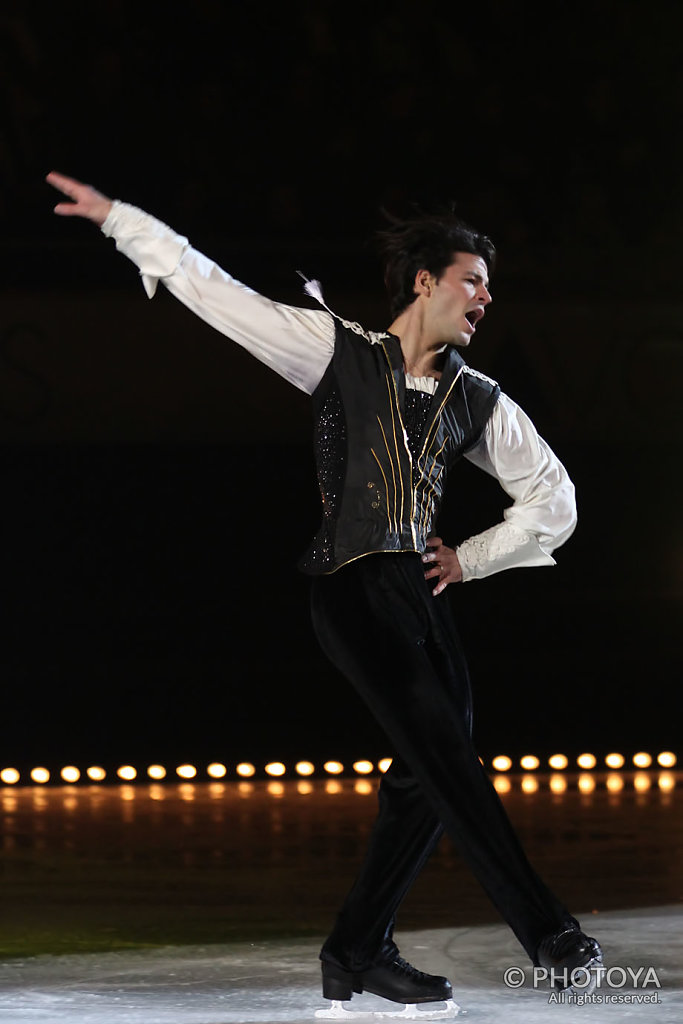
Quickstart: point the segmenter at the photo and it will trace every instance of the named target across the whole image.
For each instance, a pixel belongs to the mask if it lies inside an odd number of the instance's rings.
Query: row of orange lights
[[[175,776],[186,781],[195,779],[199,773],[198,767],[191,764],[182,764],[175,768]],[[58,775],[66,783],[77,783],[82,777],[82,772],[78,767],[71,765],[62,768]],[[168,777],[169,770],[161,764],[153,764],[148,766],[144,774],[153,781],[161,781]],[[52,776],[51,772],[45,767],[35,767],[28,773],[32,783],[43,784],[49,782]],[[227,765],[214,761],[205,768],[209,778],[217,780],[225,778],[228,773]],[[19,783],[22,774],[15,768],[8,767],[0,770],[0,782],[9,785]],[[131,765],[121,765],[115,772],[116,776],[124,782],[134,781],[139,775],[138,769]],[[242,779],[249,779],[257,774],[257,766],[248,762],[241,762],[235,766],[235,774]],[[276,779],[287,774],[287,767],[281,762],[270,762],[264,766],[265,774]],[[92,782],[103,782],[107,777],[107,771],[101,766],[90,766],[85,771],[85,776]],[[373,762],[361,760],[353,763],[353,771],[359,775],[370,775],[376,770]],[[316,771],[315,765],[308,761],[298,761],[295,766],[295,771],[298,776],[305,777],[312,776]],[[337,776],[344,773],[345,767],[340,761],[328,761],[322,766],[327,775]],[[380,772],[385,772],[391,764],[391,759],[384,759],[378,762],[377,767]]]
[[[650,768],[655,760],[660,767],[671,768],[677,764],[677,756],[668,750],[660,753],[655,758],[647,752],[639,752],[633,755],[631,759],[633,766],[642,769]],[[628,760],[620,753],[608,753],[604,758],[604,765],[610,769],[617,770],[624,767]],[[598,759],[591,753],[582,753],[575,759],[575,765],[584,770],[593,770],[598,764]],[[513,766],[513,760],[505,755],[501,755],[493,758],[491,764],[496,772],[508,772]],[[563,754],[554,754],[547,759],[548,766],[554,770],[563,770],[569,767],[569,759]],[[526,755],[520,759],[519,766],[526,771],[532,771],[538,769],[541,765],[539,758],[533,755]]]
[[[662,768],[673,768],[677,762],[676,754],[666,750],[655,757],[645,751],[634,754],[631,759],[633,765],[640,769],[650,768],[654,761]],[[82,777],[82,770],[70,764],[60,769],[59,776],[65,783],[77,783]],[[0,770],[0,781],[6,785],[16,785],[21,779],[21,774],[16,768],[7,767]],[[198,777],[198,768],[191,764],[183,764],[175,767],[175,776],[186,781]],[[52,774],[46,767],[34,767],[28,774],[33,783],[44,784],[50,781]],[[228,769],[225,764],[214,762],[205,767],[208,778],[219,780],[226,777]],[[513,767],[513,760],[503,754],[492,759],[491,766],[498,773],[509,772]],[[116,776],[124,782],[134,781],[140,773],[133,765],[123,765],[116,769]],[[170,772],[161,764],[151,764],[146,769],[146,776],[155,781],[160,781],[166,778]],[[604,757],[604,765],[612,770],[623,768],[627,760],[621,753],[610,753]],[[593,770],[599,761],[594,754],[584,753],[576,758],[575,765],[584,770]],[[569,767],[569,760],[565,754],[553,754],[547,761],[548,766],[557,772]],[[235,774],[242,779],[252,778],[257,772],[255,765],[248,762],[241,762],[235,766]],[[273,779],[287,774],[287,767],[281,762],[270,762],[264,766],[265,773]],[[107,777],[107,771],[101,766],[90,766],[85,771],[85,776],[92,782],[103,782]],[[360,760],[353,763],[353,772],[358,775],[371,775],[375,770],[375,765],[371,761]],[[533,755],[526,755],[519,760],[519,766],[525,771],[534,771],[542,765],[540,759]],[[316,771],[315,765],[308,761],[298,761],[294,767],[295,774],[302,777],[312,776]],[[326,761],[322,768],[327,775],[338,776],[345,772],[345,767],[340,761]],[[383,774],[391,764],[390,757],[377,762],[377,770]]]

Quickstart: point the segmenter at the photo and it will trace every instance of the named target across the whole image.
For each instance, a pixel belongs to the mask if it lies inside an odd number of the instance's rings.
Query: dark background
[[[353,694],[318,653],[307,617],[307,581],[294,567],[318,521],[307,400],[162,292],[149,303],[133,268],[90,223],[52,216],[57,195],[42,180],[54,168],[155,213],[241,279],[276,299],[308,306],[295,270],[321,279],[331,308],[376,330],[388,325],[378,263],[368,240],[381,222],[379,209],[456,199],[462,215],[490,234],[499,248],[493,305],[467,358],[521,403],[567,466],[578,488],[580,524],[552,570],[519,570],[448,591],[464,638],[475,683],[478,743],[482,755],[673,748],[680,751],[678,643],[682,575],[680,380],[683,314],[679,282],[682,201],[680,15],[676,4],[633,2],[530,4],[245,4],[194,2],[177,15],[166,5],[111,2],[65,9],[18,3],[3,6],[1,191],[0,462],[2,473],[3,686],[0,761],[6,764],[204,759],[379,756],[392,752]],[[493,483],[467,465],[454,478],[440,531],[453,543],[499,520],[505,497]]]

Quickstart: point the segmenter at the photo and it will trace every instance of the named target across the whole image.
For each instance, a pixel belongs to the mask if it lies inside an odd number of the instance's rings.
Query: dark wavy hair
[[[474,229],[455,214],[453,206],[438,212],[430,213],[415,207],[411,216],[401,218],[383,209],[382,214],[388,223],[387,227],[376,232],[375,238],[384,267],[384,281],[389,296],[391,315],[395,318],[415,300],[414,281],[419,270],[426,269],[438,280],[454,260],[457,252],[470,253],[482,257],[491,275],[495,264],[495,247],[488,237]]]

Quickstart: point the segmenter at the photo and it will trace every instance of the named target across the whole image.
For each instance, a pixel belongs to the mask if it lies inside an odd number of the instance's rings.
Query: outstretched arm
[[[81,216],[95,222],[107,236],[113,238],[117,248],[138,266],[147,295],[153,297],[159,280],[180,301],[218,331],[229,337],[301,390],[311,395],[322,377],[334,351],[335,328],[333,318],[323,310],[310,310],[275,302],[248,288],[190,245],[187,238],[176,233],[164,223],[135,207],[107,197],[74,179],[52,172],[46,180],[72,200],[58,204],[54,211],[61,215]]]

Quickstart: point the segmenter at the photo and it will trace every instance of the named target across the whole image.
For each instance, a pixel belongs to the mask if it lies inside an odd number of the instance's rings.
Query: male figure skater
[[[360,873],[321,952],[324,997],[333,1000],[333,1016],[355,992],[369,991],[393,1001],[414,1004],[452,999],[450,981],[416,970],[400,956],[392,935],[396,910],[445,828],[535,965],[555,969],[558,987],[566,987],[575,968],[598,969],[602,951],[532,870],[471,740],[471,693],[466,664],[443,592],[449,584],[483,577],[510,567],[554,564],[550,553],[570,536],[576,523],[573,487],[564,468],[519,407],[493,381],[468,367],[458,351],[470,342],[491,300],[488,281],[495,254],[490,240],[452,216],[420,216],[391,223],[382,238],[393,322],[379,334],[337,317],[325,305],[316,281],[305,286],[326,308],[312,311],[272,302],[240,284],[164,224],[133,206],[109,199],[88,186],[54,172],[46,179],[72,201],[58,203],[55,213],[92,219],[139,268],[147,294],[152,298],[159,280],[193,311],[314,398],[315,451],[323,508],[322,524],[300,566],[312,576],[312,613],[317,637],[328,656],[356,688],[394,744],[397,756],[380,784],[378,817]],[[496,478],[513,501],[499,524],[453,548],[433,533],[448,473],[462,455]]]

